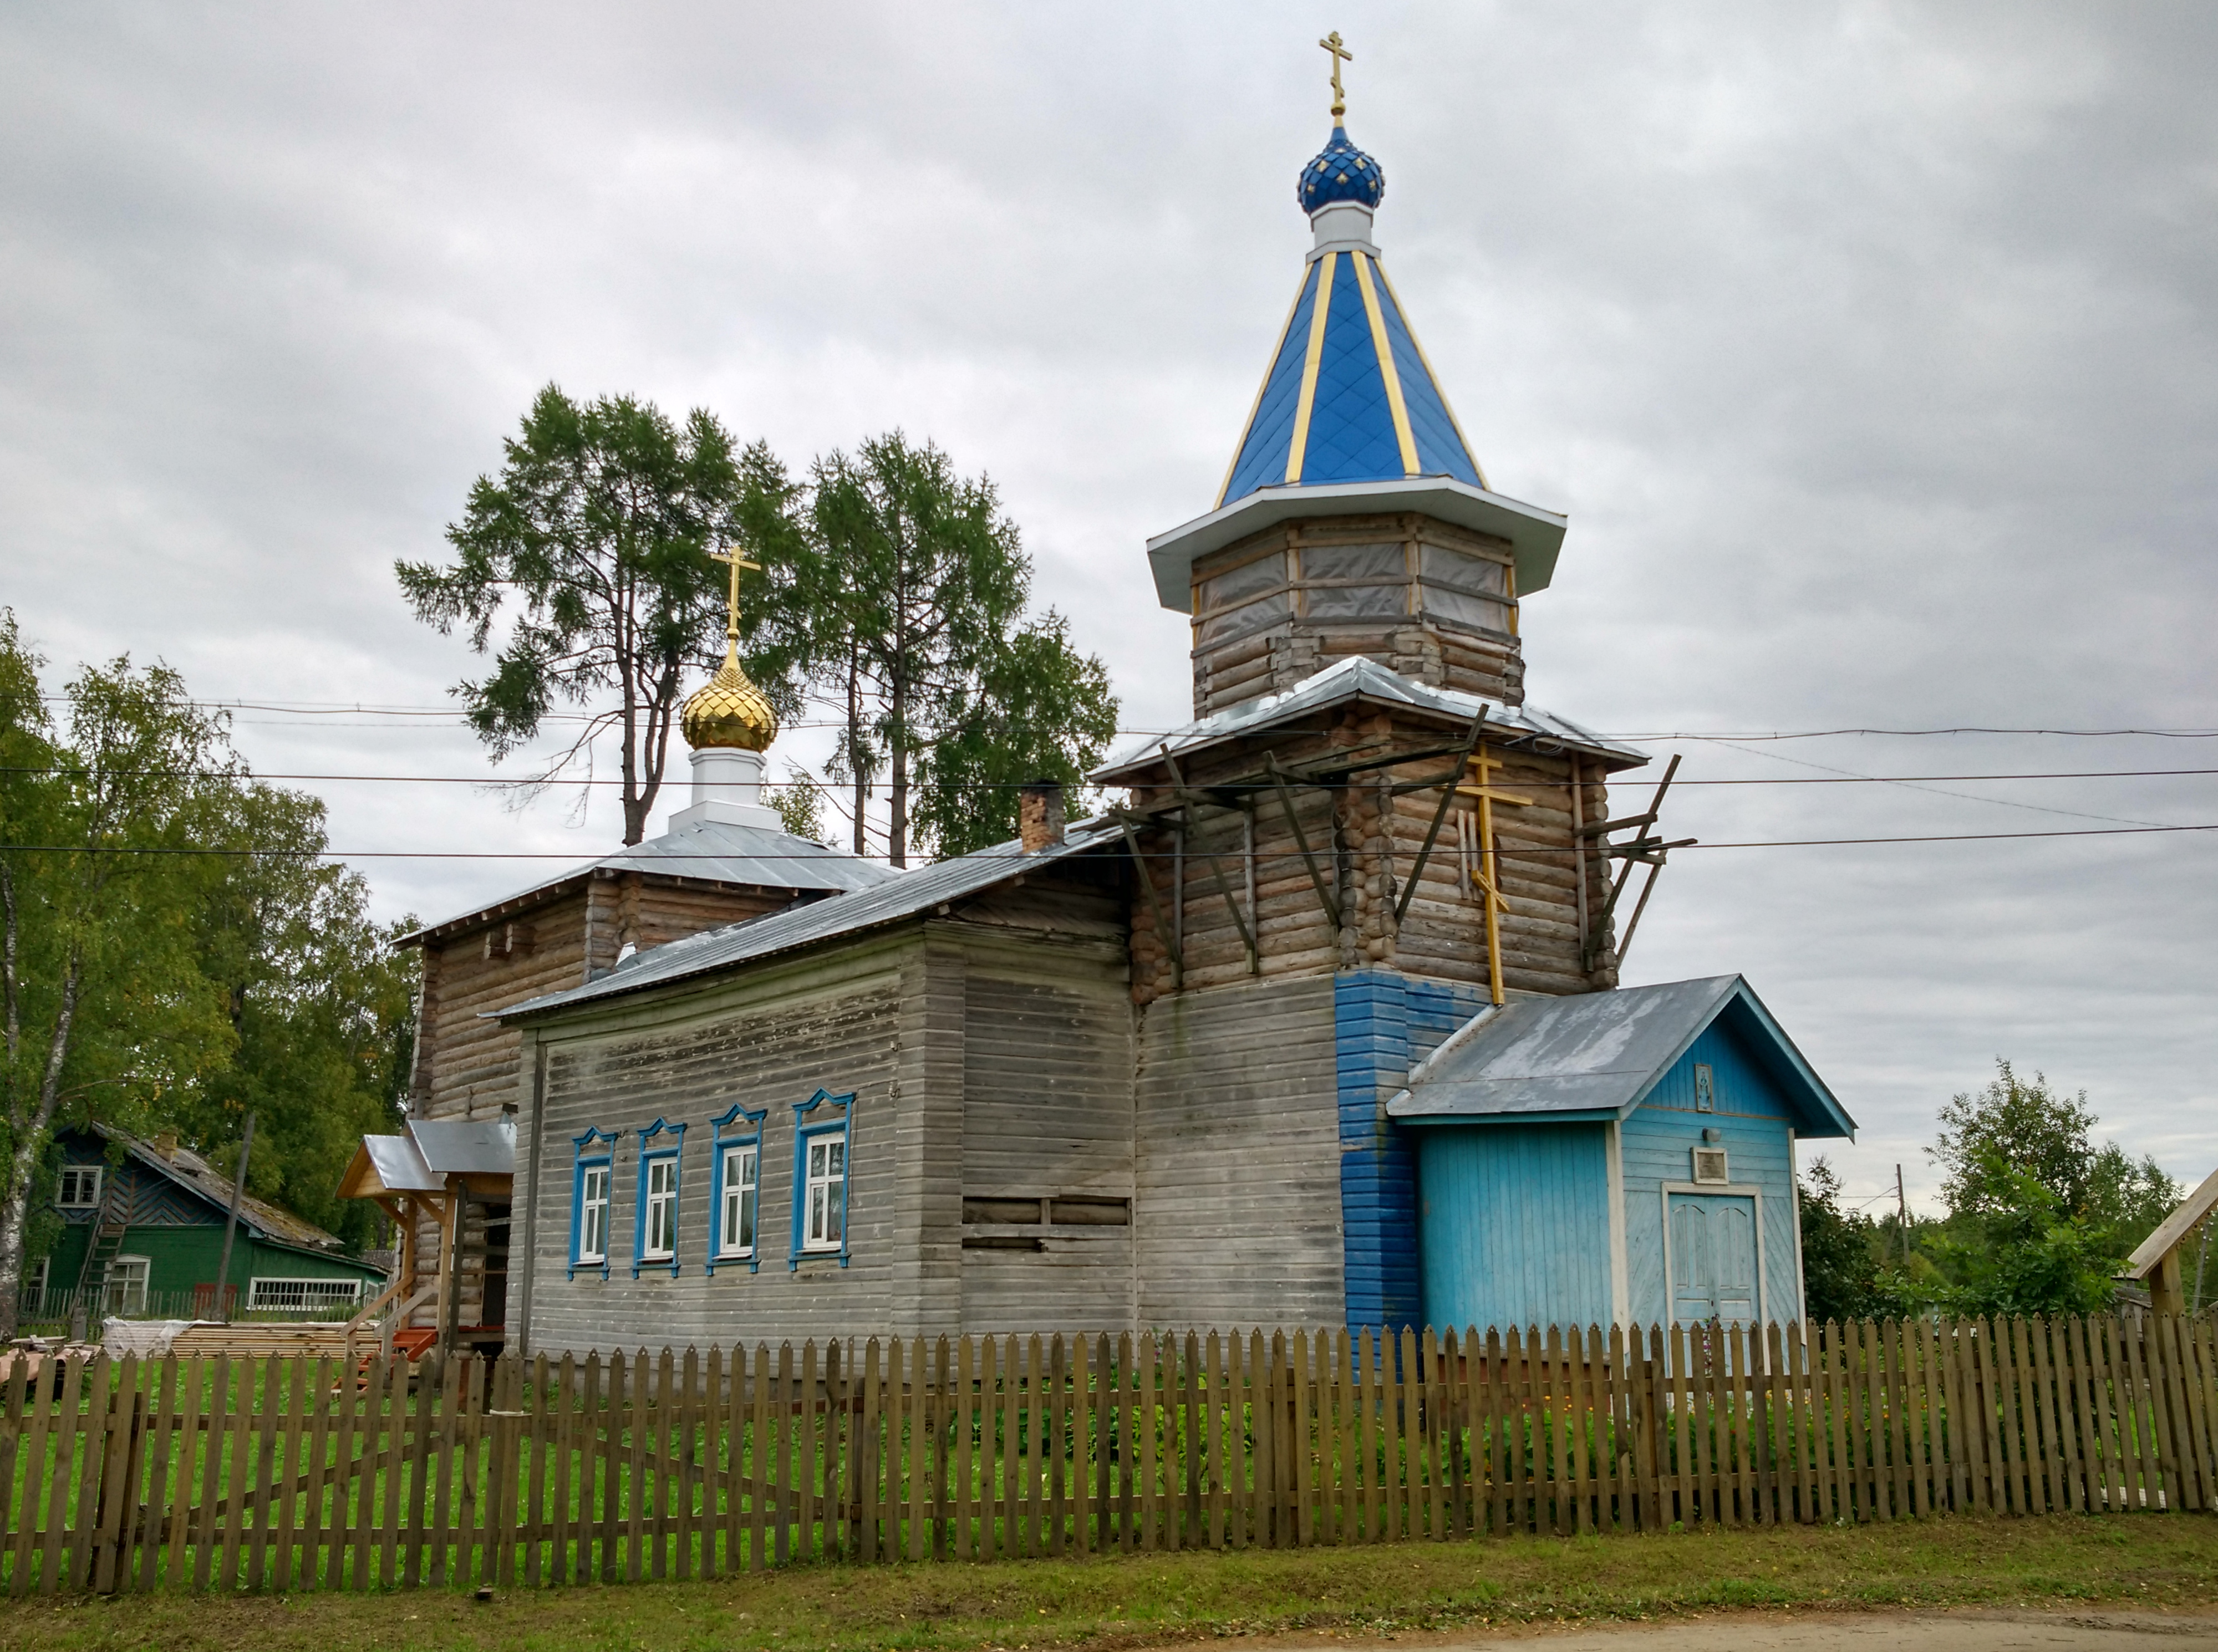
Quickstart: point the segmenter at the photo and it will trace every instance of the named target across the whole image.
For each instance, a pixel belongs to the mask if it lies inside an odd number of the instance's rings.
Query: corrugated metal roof
[[[1105,846],[1121,836],[1114,821],[1099,820],[1074,825],[1062,845],[1027,854],[1016,839],[902,874],[873,888],[740,922],[634,954],[610,974],[586,984],[487,1013],[504,1020],[658,986],[910,918],[944,902],[966,897],[1038,866]]]
[[[1629,1114],[1706,1028],[1732,1010],[1755,1054],[1798,1106],[1802,1135],[1852,1135],[1855,1124],[1739,975],[1730,975],[1555,998],[1520,999],[1481,1012],[1411,1072],[1408,1086],[1388,1103],[1389,1117],[1414,1123],[1465,1118]]]
[[[443,1180],[431,1171],[412,1137],[406,1135],[365,1135],[362,1142],[381,1186],[388,1191],[438,1191],[443,1189]]]
[[[426,1169],[435,1177],[459,1174],[513,1175],[515,1159],[515,1123],[506,1116],[499,1118],[472,1121],[407,1121],[407,1130]]]
[[[472,910],[423,927],[402,939],[410,942],[455,924],[467,922],[602,869],[679,877],[734,885],[841,893],[875,887],[901,875],[893,869],[781,831],[714,820],[696,822],[551,875]]]
[[[96,1123],[89,1127],[103,1138],[121,1143],[132,1158],[227,1211],[232,1197],[232,1181],[190,1149],[181,1147],[167,1155],[148,1142],[108,1126]],[[342,1243],[336,1236],[301,1217],[248,1193],[239,1198],[239,1221],[251,1231],[284,1244],[317,1250],[339,1250]]]
[[[1126,746],[1088,777],[1097,783],[1118,784],[1120,777],[1157,763],[1166,745],[1174,757],[1248,734],[1357,698],[1428,710],[1466,723],[1486,706],[1489,727],[1536,735],[1571,748],[1618,759],[1627,765],[1646,763],[1650,756],[1639,748],[1607,739],[1576,723],[1530,705],[1508,708],[1465,691],[1415,683],[1366,656],[1352,656],[1316,673],[1283,693],[1264,696],[1195,721],[1162,736],[1147,736]]]

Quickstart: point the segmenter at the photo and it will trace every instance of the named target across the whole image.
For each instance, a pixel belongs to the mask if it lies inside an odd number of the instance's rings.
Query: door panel
[[[1671,1262],[1671,1315],[1675,1321],[1745,1322],[1755,1320],[1757,1308],[1756,1225],[1753,1197],[1748,1196],[1675,1194],[1670,1195],[1670,1232]]]

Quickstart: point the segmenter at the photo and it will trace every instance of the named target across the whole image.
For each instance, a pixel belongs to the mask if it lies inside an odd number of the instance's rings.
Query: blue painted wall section
[[[1664,1184],[1687,1184],[1692,1180],[1691,1153],[1707,1127],[1717,1129],[1727,1153],[1731,1184],[1756,1188],[1761,1195],[1763,1297],[1757,1312],[1763,1320],[1784,1321],[1800,1319],[1801,1285],[1798,1268],[1793,1173],[1792,1105],[1728,1012],[1701,1033],[1621,1127],[1631,1315],[1638,1323],[1655,1322],[1670,1312],[1664,1267]],[[1713,1067],[1716,1111],[1695,1112],[1693,1067],[1699,1062]]]
[[[1425,1320],[1437,1327],[1484,1330],[1558,1324],[1607,1325],[1611,1321],[1609,1200],[1606,1125],[1598,1123],[1502,1124],[1418,1128]]]
[[[1423,1310],[1415,1147],[1410,1136],[1385,1118],[1385,1102],[1406,1083],[1409,1067],[1478,1012],[1484,999],[1479,990],[1373,969],[1343,974],[1335,981],[1335,1016],[1347,1319],[1350,1327],[1420,1325]]]

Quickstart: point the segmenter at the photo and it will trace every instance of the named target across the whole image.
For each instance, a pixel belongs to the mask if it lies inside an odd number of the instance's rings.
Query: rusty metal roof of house
[[[227,1212],[232,1195],[232,1181],[192,1150],[180,1146],[167,1154],[154,1144],[106,1125],[96,1123],[88,1126],[93,1132],[123,1147],[127,1155]],[[318,1250],[341,1249],[341,1242],[335,1235],[298,1216],[249,1193],[240,1197],[239,1222],[261,1236],[287,1245]]]
[[[1407,1086],[1388,1102],[1388,1117],[1411,1124],[1484,1121],[1595,1119],[1627,1117],[1711,1024],[1729,1017],[1752,1057],[1777,1081],[1800,1116],[1797,1128],[1803,1135],[1852,1137],[1856,1124],[1740,976],[1730,975],[1552,998],[1522,999],[1483,1010],[1411,1070]]]
[[[1308,678],[1288,690],[1227,708],[1160,736],[1147,736],[1124,747],[1088,777],[1098,784],[1122,784],[1157,762],[1166,746],[1174,758],[1239,737],[1261,733],[1298,718],[1359,699],[1436,714],[1445,721],[1466,725],[1485,707],[1490,727],[1609,759],[1623,767],[1647,763],[1649,754],[1635,747],[1604,738],[1570,721],[1530,706],[1504,707],[1468,692],[1415,682],[1366,657],[1352,656]]]
[[[900,875],[890,868],[784,832],[728,822],[702,820],[561,871],[477,909],[422,927],[400,938],[406,944],[495,919],[592,874],[633,872],[706,883],[791,889],[798,893],[845,893],[874,887]]]
[[[945,903],[972,895],[1032,869],[1118,842],[1121,831],[1112,820],[1099,820],[1072,826],[1063,842],[1028,854],[1016,839],[897,875],[891,881],[830,900],[814,902],[703,932],[637,953],[592,982],[486,1013],[500,1019],[525,1017],[679,981],[912,918]]]

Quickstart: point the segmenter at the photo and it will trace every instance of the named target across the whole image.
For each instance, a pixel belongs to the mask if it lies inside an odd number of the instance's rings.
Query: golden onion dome
[[[748,678],[738,663],[735,644],[728,643],[727,659],[710,680],[686,700],[681,716],[681,730],[691,749],[731,748],[761,752],[771,744],[779,732],[778,717],[767,700]]]

